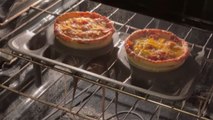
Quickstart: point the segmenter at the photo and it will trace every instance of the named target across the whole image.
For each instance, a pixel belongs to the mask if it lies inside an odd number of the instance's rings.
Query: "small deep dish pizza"
[[[85,50],[96,49],[101,48],[106,46],[112,42],[112,36],[115,31],[115,29],[112,22],[108,18],[97,13],[91,12],[69,12],[61,15],[56,18],[56,20],[54,24],[54,33],[56,37],[57,40],[61,43],[66,46],[74,49]]]
[[[152,72],[164,72],[173,70],[181,66],[189,55],[189,50],[188,45],[186,41],[178,37],[174,34],[170,32],[164,30],[156,29],[145,29],[141,30],[138,30],[134,32],[130,35],[127,38],[125,42],[125,48],[130,65],[132,65],[137,68],[147,71]]]

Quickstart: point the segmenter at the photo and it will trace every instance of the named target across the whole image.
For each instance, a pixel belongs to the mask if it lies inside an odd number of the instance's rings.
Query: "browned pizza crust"
[[[61,15],[56,18],[54,25],[54,32],[57,40],[67,47],[70,47],[76,49],[92,49],[101,48],[105,46],[106,46],[112,42],[112,36],[115,31],[115,29],[112,22],[106,17],[94,12],[69,12]]]
[[[164,30],[156,29],[144,29],[142,30],[138,30],[134,32],[129,36],[128,37],[125,42],[125,47],[130,64],[131,64],[136,67],[147,71],[156,72],[160,72],[169,71],[177,68],[183,64],[186,59],[189,55],[189,52],[188,43],[184,40],[178,37],[172,33]],[[149,55],[140,54],[136,53],[136,49],[134,49],[134,45],[136,44],[136,40],[146,40],[146,38],[149,39],[149,38],[152,39],[157,40],[161,38],[165,39],[165,40],[158,49],[152,49],[148,51],[151,52],[147,54]],[[156,55],[155,51],[161,51],[161,47],[163,50],[162,44],[163,46],[169,43],[170,42],[176,45],[178,48],[180,54],[175,55],[172,57],[168,55],[170,52],[174,52],[175,53],[176,51],[172,49],[168,49],[164,54],[158,54]],[[161,41],[153,41],[157,44]],[[142,48],[146,50],[146,49],[142,47]],[[153,40],[151,41],[150,39],[151,43]]]

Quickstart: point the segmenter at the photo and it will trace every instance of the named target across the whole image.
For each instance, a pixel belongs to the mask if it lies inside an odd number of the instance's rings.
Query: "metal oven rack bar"
[[[33,64],[37,64],[45,68],[60,72],[64,75],[68,75],[74,79],[75,79],[89,83],[89,86],[83,89],[77,94],[75,88],[78,87],[79,83],[75,83],[76,85],[72,89],[73,94],[71,98],[67,99],[69,95],[65,89],[64,102],[63,100],[58,103],[53,103],[40,99],[41,94],[35,97],[28,94],[24,92],[15,90],[10,88],[3,84],[0,84],[0,87],[7,90],[43,104],[51,107],[54,109],[47,116],[43,118],[44,120],[49,118],[55,114],[59,110],[87,119],[94,119],[94,118],[90,116],[86,116],[79,113],[85,105],[90,102],[93,97],[100,92],[101,98],[101,114],[97,117],[95,119],[108,119],[118,116],[122,114],[125,114],[123,118],[124,120],[131,114],[135,115],[142,119],[142,117],[135,112],[138,108],[139,103],[144,101],[152,104],[156,105],[155,109],[150,118],[150,120],[154,118],[158,113],[159,115],[162,108],[167,108],[178,112],[175,119],[179,119],[180,114],[185,114],[197,118],[205,120],[211,120],[203,115],[205,110],[206,110],[206,106],[208,102],[212,95],[213,85],[208,92],[212,94],[210,94],[199,103],[201,103],[197,111],[193,112],[186,109],[188,101],[172,102],[172,104],[168,104],[162,99],[152,99],[152,96],[146,94],[145,97],[131,93],[123,90],[130,87],[124,83],[128,81],[128,77],[123,83],[112,81],[106,81],[109,82],[113,82],[110,84],[115,84],[120,87],[113,87],[104,83],[100,82],[101,77],[95,81],[76,74],[76,72],[71,72],[67,70],[63,70],[57,67],[53,67],[48,64],[45,64],[45,62],[39,62],[32,59],[24,55],[15,53],[9,53],[2,50],[0,51],[14,56],[30,62],[26,65]],[[135,98],[135,102],[131,104],[128,110],[119,112],[117,110],[119,100],[118,100],[121,95],[126,95],[130,97]],[[122,23],[120,22],[114,21],[118,27],[117,31],[123,31],[127,33],[130,31],[133,31],[140,28],[138,28],[127,24],[138,14],[134,12],[127,20]],[[52,5],[47,8],[43,10],[43,9],[33,7],[31,8],[40,11],[37,15],[4,37],[2,40],[12,35],[23,27],[28,24],[34,19],[38,17],[44,13],[55,15],[55,14],[48,10],[55,5]],[[85,99],[82,103],[77,103],[81,105],[77,112],[73,110],[73,106],[70,108],[65,105],[71,104],[72,105],[75,100],[82,95],[90,93]],[[115,103],[115,114],[108,118],[104,114],[111,105]],[[106,103],[106,91],[110,91],[109,90],[114,92],[115,96],[111,98],[107,105]],[[107,72],[112,69],[117,60],[116,60],[101,74],[103,75]],[[199,48],[198,49],[202,48],[202,46],[196,44],[190,43],[191,49]],[[86,0],[82,0],[66,11],[69,11],[73,9],[84,2]],[[108,15],[109,18],[118,12],[120,8],[118,8]],[[146,29],[156,18],[152,18],[145,26]],[[98,3],[91,11],[94,11],[103,5]],[[186,35],[185,35],[184,39],[187,39],[187,37],[194,28],[190,28]],[[211,53],[211,49],[209,47],[207,50],[208,51],[207,60]],[[174,25],[171,22],[167,29],[168,31]],[[203,70],[209,64],[207,62],[203,64]],[[8,81],[19,74],[18,72],[16,75],[8,79]],[[93,77],[98,78],[92,74],[87,74]],[[95,87],[92,91],[89,90]],[[53,85],[57,82],[55,81],[52,85]],[[18,71],[21,73],[23,70]],[[48,25],[42,28],[48,27]],[[181,106],[177,106],[178,103]],[[25,69],[25,67],[22,68]],[[53,64],[55,63],[50,63]]]
[[[39,12],[33,17],[27,21],[23,24],[19,26],[15,29],[0,39],[0,41],[6,40],[7,38],[11,37],[11,35],[15,34],[15,33],[27,25],[31,23],[32,24],[31,22],[35,19],[40,16],[44,13],[45,13],[46,10],[48,10],[53,7],[61,1],[56,1],[50,5],[41,12]],[[32,6],[30,6],[30,8],[35,8]],[[29,8],[28,12],[30,10]]]
[[[4,20],[4,22],[0,23],[0,27],[4,26],[11,22],[11,21],[25,13],[25,12],[30,10],[31,7],[38,5],[41,1],[42,0],[39,0],[35,2],[30,5],[22,10],[16,14]]]

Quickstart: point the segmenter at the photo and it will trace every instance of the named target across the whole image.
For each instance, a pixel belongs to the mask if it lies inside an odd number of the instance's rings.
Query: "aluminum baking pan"
[[[137,85],[131,84],[131,82],[123,83],[124,80],[117,80],[118,78],[114,79],[100,75],[91,72],[78,67],[72,66],[63,62],[58,60],[57,57],[66,56],[66,54],[64,54],[64,50],[63,50],[62,54],[59,47],[58,49],[55,45],[54,46],[55,42],[54,36],[51,37],[51,35],[54,35],[51,31],[53,32],[51,25],[46,29],[48,30],[43,31],[38,34],[34,35],[35,34],[30,33],[30,31],[26,31],[12,39],[8,42],[10,48],[18,53],[20,53],[29,56],[38,61],[46,62],[46,63],[59,66],[70,69],[70,70],[81,73],[85,74],[94,78],[99,79],[102,81],[108,82],[112,84],[113,84],[126,88],[131,89],[138,92],[147,94],[153,96],[169,100],[181,100],[185,99],[190,96],[193,87],[200,75],[199,72],[199,66],[196,66],[190,77],[190,79],[185,80],[186,82],[185,86],[181,86],[180,90],[177,93],[173,94],[167,94],[164,92],[160,92],[157,90],[148,89]],[[119,40],[120,44],[125,38],[127,36],[126,33],[117,32],[113,37],[113,41],[115,45]],[[92,56],[92,60],[93,59],[99,56]],[[118,67],[119,70],[119,68],[124,69],[122,68],[123,64]],[[187,67],[183,69],[191,70],[192,68],[187,69]],[[88,58],[88,56],[86,57],[82,57],[82,59]],[[115,47],[113,48],[120,49],[119,47]],[[73,53],[70,51],[66,51],[71,53]],[[45,52],[49,54],[45,55]],[[129,74],[127,73],[129,72],[125,73],[123,74]],[[29,33],[31,34],[33,35],[29,35]],[[45,51],[49,50],[49,52]],[[111,49],[114,50],[116,49]]]

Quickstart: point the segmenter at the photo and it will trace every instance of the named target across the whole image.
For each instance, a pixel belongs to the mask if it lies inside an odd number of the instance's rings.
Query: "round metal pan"
[[[47,30],[47,39],[48,43],[53,45],[57,51],[59,51],[61,54],[66,55],[70,55],[80,57],[88,57],[92,58],[107,54],[108,53],[112,50],[114,46],[112,41],[109,45],[108,45],[102,48],[88,50],[84,50],[74,49],[66,46],[62,44],[55,38],[54,31],[54,27],[52,24]],[[115,37],[116,39],[115,35],[116,33],[115,33],[112,38],[114,42]]]
[[[189,88],[191,88],[194,81],[199,71],[200,67],[198,63],[190,56],[188,58],[183,65],[176,69],[168,72],[150,72],[139,69],[129,64],[126,53],[124,46],[123,48],[122,46],[118,53],[118,58],[119,60],[122,64],[124,66],[131,71],[131,84],[153,91],[168,95],[177,96],[184,96],[189,92]]]

